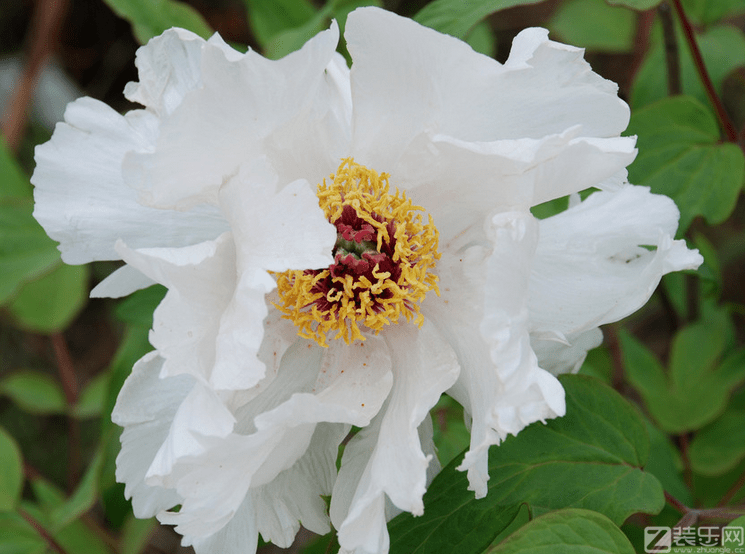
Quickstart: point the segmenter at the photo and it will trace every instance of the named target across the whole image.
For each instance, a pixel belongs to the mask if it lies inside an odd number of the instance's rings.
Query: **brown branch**
[[[680,0],[671,0],[672,4],[681,23],[685,37],[692,55],[694,63],[704,88],[711,103],[715,110],[719,122],[727,137],[727,142],[737,143],[738,136],[735,128],[716,92],[707,70],[702,56],[697,44],[693,28],[685,13]]]
[[[16,512],[27,521],[45,541],[50,548],[59,554],[68,554],[66,551],[33,516],[21,508],[19,507]]]
[[[678,47],[676,38],[673,18],[669,6],[666,2],[662,2],[658,8],[658,13],[662,26],[664,39],[665,53],[667,72],[668,93],[671,97],[682,93],[681,76]]]
[[[22,140],[28,115],[28,110],[39,75],[50,55],[56,47],[60,30],[67,8],[68,0],[37,0],[34,11],[30,28],[30,36],[29,49],[25,66],[21,76],[16,85],[1,122],[2,130],[9,148],[13,151],[17,150]]]
[[[78,385],[74,367],[64,335],[60,332],[50,335],[54,351],[60,378],[65,395],[67,407],[68,437],[68,468],[67,480],[68,492],[72,492],[78,479],[82,461],[79,423],[72,413],[78,398]]]
[[[718,507],[722,507],[727,505],[732,499],[735,495],[745,484],[745,471],[732,486],[728,490],[717,505]]]

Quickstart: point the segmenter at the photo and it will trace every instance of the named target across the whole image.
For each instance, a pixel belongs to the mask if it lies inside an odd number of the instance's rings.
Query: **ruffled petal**
[[[398,166],[391,170],[392,180],[398,186],[406,186],[407,192],[425,207],[433,217],[443,242],[467,230],[471,240],[484,241],[483,222],[493,212],[528,208],[543,202],[595,186],[614,188],[619,177],[625,177],[625,167],[636,157],[635,138],[600,139],[577,136],[580,128],[575,126],[560,134],[535,139],[529,138],[488,142],[467,142],[444,135],[418,136],[401,155]]]
[[[494,216],[486,229],[492,248],[476,245],[464,247],[461,251],[444,253],[440,265],[442,300],[435,299],[423,305],[423,313],[430,318],[453,348],[463,369],[457,383],[449,392],[461,403],[472,418],[470,449],[459,469],[468,472],[469,488],[482,498],[487,492],[489,447],[502,441],[509,434],[516,434],[530,423],[562,415],[565,409],[563,388],[553,376],[539,367],[530,345],[527,297],[532,258],[537,243],[537,223],[531,215],[523,212],[508,212]]]
[[[137,362],[122,388],[112,414],[112,421],[125,428],[120,437],[122,448],[116,460],[116,480],[125,484],[125,497],[131,498],[135,515],[140,518],[148,518],[181,502],[181,498],[175,491],[145,484],[145,475],[162,443],[166,439],[175,413],[183,399],[188,395],[195,381],[186,375],[163,380],[158,377],[163,360],[152,352]]]
[[[464,42],[419,25],[409,19],[375,8],[361,8],[351,13],[346,23],[345,37],[354,62],[352,68],[352,93],[355,106],[353,152],[358,162],[375,167],[380,171],[393,171],[401,153],[419,133],[442,134],[470,142],[488,142],[503,139],[539,138],[561,133],[578,124],[581,128],[580,137],[616,137],[625,129],[629,120],[629,108],[617,95],[617,86],[594,73],[582,57],[583,50],[549,41],[544,29],[527,29],[516,37],[511,56],[504,65],[475,52]]]
[[[340,472],[332,495],[331,518],[339,532],[339,542],[343,549],[360,553],[387,552],[389,539],[386,528],[386,496],[398,508],[420,516],[423,512],[422,496],[426,490],[428,464],[433,456],[422,453],[418,428],[443,392],[455,382],[459,369],[452,350],[442,342],[432,325],[426,322],[419,331],[415,326],[403,324],[381,332],[390,348],[395,376],[393,388],[387,405],[370,425],[359,432],[346,447]]]
[[[277,61],[267,60],[252,50],[240,57],[226,54],[225,49],[211,42],[202,45],[200,76],[202,86],[186,95],[176,109],[161,121],[160,132],[155,145],[150,152],[132,153],[124,160],[124,175],[127,182],[140,191],[144,202],[154,206],[182,209],[201,203],[216,204],[219,187],[235,174],[242,162],[260,157],[267,153],[263,145],[278,133],[291,137],[298,145],[300,140],[322,157],[322,173],[297,175],[282,182],[303,178],[316,182],[337,165],[335,158],[344,155],[345,151],[333,152],[320,139],[325,131],[323,122],[339,123],[335,116],[340,95],[337,82],[324,71],[329,65],[338,66],[334,50],[338,41],[338,29],[334,23],[329,30],[319,33],[299,50]],[[284,157],[282,161],[291,161],[293,157]]]
[[[578,205],[558,215],[541,221],[540,232],[529,288],[531,331],[534,335],[553,333],[576,337],[600,325],[616,321],[634,312],[647,302],[663,275],[669,272],[697,268],[703,260],[696,250],[688,250],[683,240],[674,240],[679,214],[674,202],[666,196],[651,194],[647,187],[628,186],[615,193],[597,192]],[[568,365],[560,371],[572,370]]]
[[[36,168],[30,181],[35,185],[35,206],[34,215],[51,237],[60,243],[59,248],[66,263],[81,264],[96,260],[115,260],[120,258],[113,248],[119,238],[133,248],[183,246],[214,238],[228,227],[215,207],[196,206],[189,212],[162,211],[138,204],[136,192],[125,185],[121,172],[122,162],[127,152],[149,150],[154,143],[157,130],[157,121],[154,115],[143,110],[137,110],[122,116],[101,102],[88,98],[82,98],[70,104],[65,113],[65,121],[58,124],[50,141],[37,147],[35,155]]]
[[[238,421],[234,432],[224,437],[201,436],[202,453],[186,455],[173,461],[165,475],[150,475],[150,482],[175,489],[184,500],[178,513],[166,512],[157,515],[162,522],[177,525],[176,530],[186,536],[205,537],[216,532],[228,523],[251,490],[269,484],[283,472],[292,468],[306,453],[318,423],[325,422],[365,426],[379,410],[389,392],[392,379],[387,349],[381,338],[371,337],[364,342],[348,347],[337,343],[326,349],[304,340],[298,340],[285,353],[277,376],[263,393],[237,410],[235,416]],[[210,412],[201,412],[201,417],[210,417]]]
[[[263,158],[241,168],[237,176],[224,186],[220,192],[220,204],[231,226],[237,248],[236,258],[239,281],[232,300],[223,312],[216,340],[216,360],[211,382],[218,389],[247,389],[259,382],[264,376],[264,366],[255,359],[261,342],[264,330],[259,326],[252,327],[245,324],[250,321],[261,322],[266,316],[268,310],[264,295],[276,288],[276,283],[267,271],[281,272],[286,270],[325,267],[333,263],[331,252],[336,240],[336,229],[327,221],[309,184],[304,181],[295,181],[279,189],[276,174]]]

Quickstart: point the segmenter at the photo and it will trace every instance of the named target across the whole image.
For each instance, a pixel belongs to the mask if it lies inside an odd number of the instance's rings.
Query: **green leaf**
[[[722,19],[745,12],[745,2],[742,0],[682,0],[683,7],[687,16],[695,23],[706,26],[719,21]]]
[[[159,523],[154,518],[150,519],[139,519],[130,514],[125,523],[120,538],[120,545],[119,554],[139,554],[145,551],[145,548],[153,532]]]
[[[134,35],[140,44],[145,44],[152,38],[159,35],[172,27],[179,27],[189,30],[206,39],[214,33],[202,16],[193,8],[185,3],[174,0],[104,0],[109,7],[119,16],[130,22],[133,28]]]
[[[12,436],[0,426],[0,512],[13,510],[20,498],[23,485],[23,462],[20,450]]]
[[[648,441],[643,421],[633,406],[612,389],[593,378],[569,374],[560,378],[566,392],[567,413],[564,417],[534,424],[490,450],[489,473],[491,477],[487,497],[477,500],[469,490],[466,475],[456,470],[459,456],[435,478],[424,497],[425,511],[423,516],[415,518],[409,514],[402,514],[390,522],[391,553],[428,553],[456,551],[460,554],[479,553],[514,519],[521,504],[528,503],[537,515],[567,507],[591,509],[602,513],[618,524],[635,512],[655,513],[662,509],[664,502],[662,488],[655,477],[642,471],[648,456]],[[457,551],[439,546],[457,544]]]
[[[275,34],[264,43],[264,55],[271,59],[279,59],[299,49],[309,40],[319,32],[327,27],[331,12],[331,4],[329,3],[320,11],[314,14],[312,18],[298,26],[285,29]]]
[[[742,64],[745,59],[745,36],[741,30],[731,26],[716,26],[696,36],[697,43],[716,92],[721,95],[724,78]],[[631,92],[632,111],[662,99],[668,96],[666,56],[661,30],[657,29],[651,38],[651,46],[645,60],[636,75]],[[683,93],[694,97],[702,103],[709,107],[709,101],[681,31],[677,28],[677,41],[679,48],[681,85]]]
[[[702,215],[710,224],[718,224],[727,219],[733,210],[745,177],[745,159],[739,147],[733,144],[719,144],[719,131],[716,120],[707,108],[691,97],[671,97],[633,112],[627,133],[638,135],[639,155],[629,168],[629,180],[636,184],[651,187],[652,192],[669,196],[675,201],[681,212],[679,233],[683,233],[695,216]]]
[[[66,553],[71,554],[114,554],[97,532],[82,521],[78,519],[61,529],[55,530],[50,527],[47,514],[37,506],[28,502],[22,502],[22,508],[38,522],[59,544]],[[61,494],[47,483],[47,492],[52,492],[59,502]]]
[[[83,419],[100,416],[102,413],[108,389],[110,376],[108,372],[102,372],[89,382],[80,395],[77,402],[73,407],[72,412],[75,417]]]
[[[719,418],[700,430],[691,441],[688,453],[692,469],[696,472],[708,476],[715,476],[723,474],[735,468],[745,457],[745,411],[739,410],[728,410]]]
[[[475,51],[490,57],[495,57],[497,48],[496,39],[493,30],[487,21],[481,21],[473,27],[464,40],[471,46],[471,48]]]
[[[0,554],[43,554],[46,550],[46,544],[44,540],[31,525],[20,515],[16,513],[0,513]]]
[[[20,288],[27,280],[36,278],[49,271],[60,262],[59,253],[56,248],[56,243],[50,239],[32,216],[33,202],[30,198],[2,198],[0,202],[0,305],[5,304]]]
[[[80,516],[92,508],[96,501],[98,496],[98,486],[104,458],[102,450],[99,450],[94,457],[77,487],[72,496],[55,508],[50,513],[50,519],[52,528],[56,530],[64,528]]]
[[[163,285],[154,285],[144,289],[139,290],[122,300],[116,307],[114,311],[116,318],[123,322],[135,325],[151,328],[153,324],[153,313],[155,309],[163,299],[168,290]]]
[[[269,2],[262,0],[244,0],[247,8],[248,20],[252,31],[261,46],[265,49],[271,40],[281,33],[296,28],[301,27],[313,19],[316,14],[316,8],[309,0],[276,0]]]
[[[490,554],[596,554],[602,553],[615,554],[635,554],[634,548],[620,529],[609,519],[603,515],[593,511],[580,509],[566,509],[549,513],[539,517],[520,528],[503,542],[486,551]]]
[[[474,0],[466,2],[459,0],[435,0],[424,6],[413,19],[421,24],[463,40],[478,23],[490,15],[500,10],[522,5],[534,4],[543,0]]]
[[[703,322],[690,325],[681,330],[673,340],[669,370],[668,374],[650,351],[640,342],[628,333],[621,333],[621,343],[627,379],[639,391],[650,414],[664,431],[678,434],[701,428],[723,412],[732,389],[745,380],[745,349],[735,353],[719,364],[725,345],[725,340],[731,331],[729,318],[723,313],[719,313]]]
[[[25,284],[17,295],[7,307],[18,326],[27,330],[40,333],[52,333],[65,329],[84,307],[88,296],[88,266],[73,266],[61,264],[51,272],[38,279]]]
[[[663,0],[606,0],[609,4],[614,5],[620,5],[628,7],[637,10],[642,11],[650,9],[660,4]]]
[[[0,198],[17,197],[26,198],[30,198],[32,189],[28,178],[24,173],[6,144],[4,138],[0,138]]]
[[[20,407],[29,413],[38,414],[61,414],[66,412],[66,400],[62,389],[58,381],[49,374],[37,371],[23,370],[12,374],[0,380],[0,393],[8,396]]]
[[[549,29],[559,35],[562,41],[572,45],[602,52],[620,53],[632,51],[634,47],[636,22],[636,14],[628,9],[616,6],[612,6],[597,0],[570,0],[559,5],[548,25]]]
[[[742,534],[745,527],[745,516],[740,516],[725,526],[722,531],[722,540],[721,544],[722,548],[725,552],[738,552],[738,550],[742,548],[743,543]],[[727,527],[731,528],[731,532],[728,533]]]
[[[448,395],[443,395],[440,400],[431,411],[434,427],[434,441],[437,448],[437,455],[440,462],[443,466],[449,463],[466,449],[470,441],[470,433],[465,423],[462,406]]]
[[[694,499],[683,478],[683,470],[684,466],[679,451],[671,441],[669,437],[647,420],[646,425],[650,440],[650,454],[648,464],[644,467],[645,471],[657,477],[664,489],[686,505],[694,505]]]

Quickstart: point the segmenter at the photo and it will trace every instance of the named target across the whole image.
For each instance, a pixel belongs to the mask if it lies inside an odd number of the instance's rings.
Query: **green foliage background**
[[[293,51],[336,18],[342,28],[348,12],[362,5],[379,5],[469,42],[475,50],[503,61],[516,30],[531,25],[548,26],[554,39],[584,47],[595,70],[620,83],[620,92],[633,108],[628,134],[638,136],[639,155],[629,169],[630,181],[674,198],[681,212],[680,235],[701,251],[706,261],[696,274],[667,276],[649,305],[628,320],[605,328],[606,343],[591,353],[579,375],[561,378],[567,392],[567,416],[530,427],[491,450],[489,495],[476,501],[457,466],[469,439],[461,409],[445,395],[433,411],[436,442],[444,468],[425,494],[425,516],[402,514],[390,522],[391,553],[643,553],[643,528],[652,525],[725,525],[745,513],[745,207],[741,198],[745,171],[745,0],[519,0],[444,0],[405,2],[370,0],[223,0],[215,3],[166,0],[92,0],[75,4],[65,25],[70,34],[102,21],[115,33],[94,76],[68,62],[86,50],[64,57],[79,86],[124,110],[129,108],[120,97],[124,81],[131,80],[134,47],[174,25],[188,28],[206,38],[216,29],[239,48],[247,45],[274,59]],[[109,421],[116,396],[134,361],[150,349],[146,336],[164,289],[154,286],[123,300],[88,300],[88,290],[116,267],[109,263],[70,267],[61,262],[55,245],[33,219],[30,176],[32,146],[49,138],[50,132],[32,117],[24,137],[10,148],[0,141],[0,554],[127,554],[180,551],[173,534],[153,521],[137,521],[113,476],[120,430]],[[19,29],[1,44],[6,54],[17,53],[29,23],[29,6],[0,8],[2,27]],[[336,552],[334,536],[317,538],[302,534],[292,552]],[[538,218],[566,209],[566,200],[536,207]],[[111,63],[115,46],[124,62]]]

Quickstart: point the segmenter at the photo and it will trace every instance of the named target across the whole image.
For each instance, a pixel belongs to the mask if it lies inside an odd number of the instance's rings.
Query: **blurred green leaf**
[[[61,264],[51,272],[33,281],[26,283],[7,307],[18,326],[27,330],[40,333],[52,333],[65,329],[84,307],[88,297],[88,279],[89,267]]]
[[[18,197],[25,198],[30,198],[32,190],[28,177],[24,173],[15,158],[6,145],[4,138],[0,138],[0,198]]]
[[[727,524],[723,530],[721,543],[722,549],[726,552],[738,552],[739,549],[742,549],[743,542],[742,537],[743,528],[745,528],[745,515],[739,517]],[[732,533],[727,532],[726,527],[734,528]],[[734,530],[739,527],[739,531]]]
[[[742,0],[682,0],[682,4],[686,14],[693,22],[702,25],[709,25],[717,22],[725,18],[740,14],[745,12],[745,2]]]
[[[610,385],[613,377],[613,368],[610,354],[607,348],[601,346],[593,349],[588,352],[587,356],[580,369],[580,374],[591,376],[603,381],[605,384]]]
[[[549,29],[559,35],[562,41],[572,45],[598,51],[615,53],[632,51],[634,47],[636,27],[636,16],[634,12],[619,6],[612,6],[606,3],[595,0],[570,0],[560,4],[548,24]]]
[[[20,498],[24,480],[23,475],[23,461],[20,449],[11,435],[0,426],[0,512],[13,510]]]
[[[662,488],[655,477],[641,470],[648,458],[648,440],[642,419],[633,407],[615,391],[593,378],[575,375],[561,377],[566,393],[567,412],[565,416],[529,426],[514,437],[508,437],[500,446],[491,448],[489,455],[489,491],[485,498],[476,500],[468,485],[465,474],[456,470],[460,457],[449,464],[433,481],[424,496],[425,514],[416,518],[406,513],[399,515],[389,525],[392,553],[415,553],[456,552],[464,554],[481,552],[514,517],[521,504],[528,503],[536,515],[568,507],[591,509],[603,513],[618,525],[634,512],[655,513],[662,509],[664,502]]]
[[[434,441],[437,448],[437,457],[443,466],[449,463],[468,446],[470,439],[470,433],[465,424],[462,406],[448,395],[443,395],[440,400],[431,411],[434,428]]]
[[[135,325],[151,328],[153,324],[153,313],[155,309],[162,300],[167,292],[167,289],[161,285],[154,285],[137,291],[120,301],[114,310],[114,314],[116,318],[123,322]]]
[[[650,414],[664,431],[677,434],[699,429],[716,418],[724,410],[732,389],[745,380],[745,350],[735,353],[719,364],[725,346],[730,324],[729,319],[723,312],[714,317],[709,317],[705,321],[690,325],[678,332],[673,341],[670,358],[669,370],[667,374],[658,360],[643,344],[628,333],[622,333],[621,342],[627,379],[641,395]]]
[[[134,35],[140,44],[145,44],[152,38],[159,35],[172,27],[179,27],[189,30],[206,39],[214,33],[202,16],[193,8],[185,3],[174,0],[104,0],[107,5],[119,16],[131,23]]]
[[[56,507],[50,513],[50,521],[53,529],[62,529],[93,507],[98,497],[100,475],[104,457],[102,450],[99,449],[76,488],[72,496]]]
[[[299,49],[309,40],[319,32],[326,28],[330,19],[331,12],[331,3],[325,5],[323,9],[315,14],[308,20],[297,26],[284,29],[272,35],[264,44],[264,55],[271,59],[278,59]]]
[[[494,33],[487,21],[481,21],[473,27],[464,39],[471,47],[475,51],[490,57],[496,56],[497,45]]]
[[[490,15],[500,10],[522,5],[534,4],[544,0],[474,0],[466,2],[459,0],[435,0],[424,6],[412,19],[423,25],[458,38],[464,39],[478,23]]]
[[[266,48],[270,41],[280,34],[291,29],[301,27],[313,19],[317,11],[314,5],[308,0],[276,0],[269,2],[262,0],[244,0],[246,5],[249,24],[253,33],[262,47]]]
[[[579,509],[565,509],[543,515],[526,524],[500,544],[485,551],[491,554],[543,554],[549,552],[553,554],[635,554],[634,548],[620,529],[607,517],[594,511]]]
[[[739,29],[725,25],[714,27],[695,37],[716,92],[721,95],[723,82],[726,76],[745,62],[745,34]],[[667,69],[662,33],[658,30],[651,36],[651,45],[647,55],[635,77],[631,92],[631,101],[632,111],[662,99],[668,96]],[[694,97],[702,103],[709,107],[709,101],[681,32],[678,28],[677,33],[681,80],[683,93]]]
[[[63,548],[69,554],[113,554],[95,530],[89,527],[81,519],[75,519],[68,523],[64,523],[63,519],[58,519],[60,510],[69,501],[60,489],[45,479],[38,477],[29,480],[38,504],[23,501],[22,506]]]
[[[0,393],[8,396],[20,407],[27,412],[35,414],[61,414],[66,412],[66,400],[62,389],[58,381],[49,374],[37,371],[25,370],[9,375],[0,380]]]
[[[149,539],[155,528],[159,525],[155,518],[147,519],[139,519],[131,515],[126,521],[120,537],[120,545],[119,554],[139,554],[144,551]]]
[[[699,474],[710,476],[721,475],[734,468],[745,458],[745,411],[739,410],[728,410],[719,418],[700,430],[691,441],[688,453],[692,469]]]
[[[675,201],[681,212],[679,233],[683,233],[695,216],[702,215],[709,223],[717,224],[726,220],[732,212],[742,187],[745,174],[745,159],[743,153],[736,144],[719,144],[719,131],[716,120],[707,108],[692,97],[670,97],[632,113],[628,134],[638,134],[639,155],[629,168],[629,180],[636,184],[651,187],[652,192],[669,196]]]
[[[46,543],[33,527],[20,515],[16,513],[0,513],[0,554],[41,554],[46,552]]]
[[[93,379],[87,385],[82,391],[77,402],[72,409],[72,414],[76,417],[81,419],[101,416],[108,389],[109,381],[110,377],[108,372],[102,372]]]
[[[633,9],[641,11],[650,9],[660,4],[662,0],[607,0],[608,4],[625,6]]]
[[[32,216],[33,204],[31,198],[0,198],[0,305],[5,304],[20,288],[27,280],[36,278],[49,271],[55,265],[61,263],[55,242],[51,240]]]

